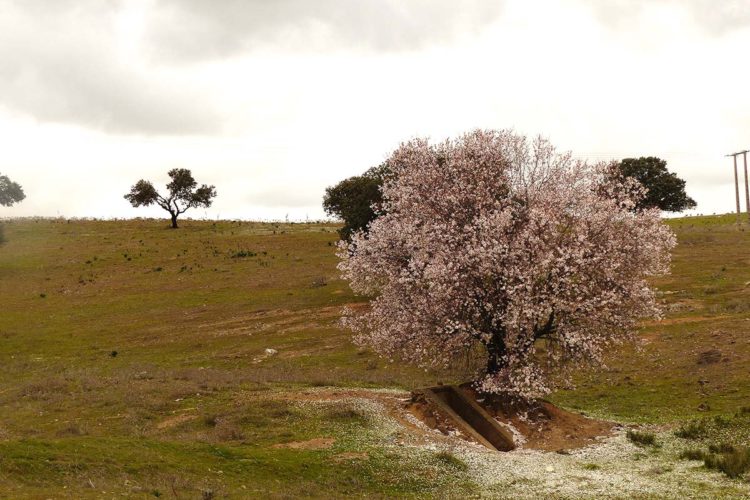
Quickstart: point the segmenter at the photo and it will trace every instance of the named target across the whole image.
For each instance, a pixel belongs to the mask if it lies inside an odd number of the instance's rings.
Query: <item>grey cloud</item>
[[[746,0],[601,0],[584,0],[593,10],[599,20],[608,25],[618,28],[627,29],[638,21],[638,16],[646,5],[659,4],[684,9],[689,13],[695,23],[711,34],[718,36],[730,33],[738,29],[750,27],[750,8]]]
[[[174,134],[217,133],[221,128],[221,116],[199,92],[178,79],[176,75],[145,71],[118,57],[117,41],[114,34],[114,17],[117,12],[116,1],[92,1],[78,2],[52,2],[53,8],[45,10],[39,1],[0,4],[0,106],[45,122],[70,123],[109,132],[147,134]]]
[[[156,58],[187,61],[232,56],[257,48],[279,48],[289,50],[354,49],[370,51],[398,51],[415,49],[452,40],[460,36],[478,32],[498,17],[502,9],[502,0],[375,0],[226,0],[219,2],[211,0],[162,0],[151,15],[149,34],[150,44]]]

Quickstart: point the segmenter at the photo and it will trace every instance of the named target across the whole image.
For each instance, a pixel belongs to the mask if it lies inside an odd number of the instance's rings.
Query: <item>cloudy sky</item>
[[[163,187],[170,167],[190,168],[198,181],[216,185],[219,195],[213,207],[187,212],[195,218],[318,218],[324,216],[320,204],[325,187],[379,163],[403,140],[422,135],[438,140],[475,128],[511,128],[528,135],[542,134],[562,149],[593,160],[649,155],[661,156],[685,180],[701,214],[734,210],[733,174],[729,152],[750,147],[750,6],[743,0],[255,0],[0,0],[0,172],[23,185],[28,199],[13,208],[0,208],[0,216],[85,216],[108,217],[161,216],[159,208],[134,209],[121,197],[137,179],[146,178]]]

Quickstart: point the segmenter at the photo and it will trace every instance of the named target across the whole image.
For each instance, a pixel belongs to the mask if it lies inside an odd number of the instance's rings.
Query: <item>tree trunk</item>
[[[493,374],[498,372],[505,367],[506,361],[504,357],[506,353],[506,347],[503,333],[497,332],[499,333],[494,334],[490,342],[485,346],[488,352],[487,369],[487,374]]]
[[[175,229],[178,228],[177,219],[177,214],[172,213],[171,216],[171,228]]]

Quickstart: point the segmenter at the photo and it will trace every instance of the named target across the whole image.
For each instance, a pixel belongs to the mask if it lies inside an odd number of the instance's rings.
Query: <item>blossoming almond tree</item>
[[[392,173],[383,186],[383,214],[371,223],[368,234],[359,233],[339,246],[340,270],[355,292],[373,297],[369,311],[360,315],[348,310],[342,322],[356,333],[355,341],[391,358],[398,358],[424,366],[445,366],[480,343],[486,353],[486,370],[475,383],[482,391],[531,398],[546,394],[564,379],[557,376],[576,363],[600,364],[604,347],[633,338],[637,319],[658,314],[654,294],[646,278],[668,272],[675,236],[660,220],[658,210],[632,210],[644,190],[633,180],[613,182],[606,164],[590,165],[558,152],[544,139],[529,140],[510,131],[477,131],[435,145],[419,138],[402,144],[388,160]]]

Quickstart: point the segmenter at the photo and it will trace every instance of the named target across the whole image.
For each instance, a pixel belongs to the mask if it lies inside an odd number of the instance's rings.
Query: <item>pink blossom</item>
[[[635,202],[644,191],[635,181],[613,181],[607,164],[590,165],[558,152],[544,139],[529,140],[510,131],[475,131],[435,145],[418,138],[402,144],[387,160],[393,174],[383,186],[382,215],[371,224],[368,233],[357,233],[349,244],[339,244],[340,270],[356,293],[372,296],[370,311],[362,314],[346,313],[342,323],[355,332],[358,344],[369,346],[384,356],[426,366],[446,366],[481,344],[487,355],[486,371],[476,380],[479,389],[535,398],[554,390],[569,365],[601,363],[605,347],[632,339],[638,319],[659,314],[648,278],[668,272],[675,235],[661,222],[658,210],[635,211]]]

